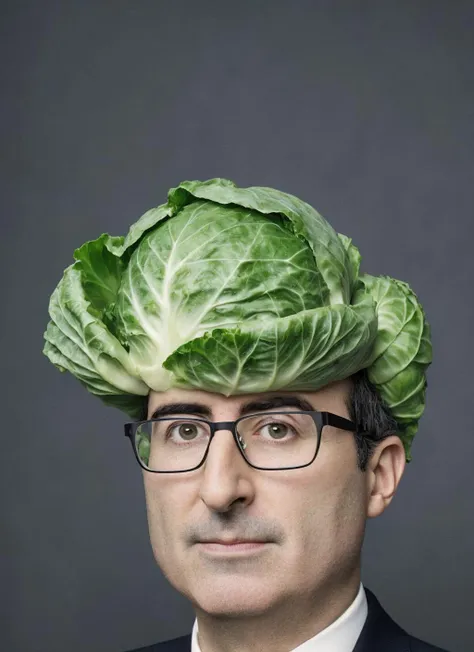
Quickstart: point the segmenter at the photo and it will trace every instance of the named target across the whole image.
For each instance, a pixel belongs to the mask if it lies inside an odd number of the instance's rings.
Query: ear
[[[394,435],[388,437],[380,442],[374,451],[369,463],[367,471],[367,495],[368,499],[367,508],[367,517],[372,518],[376,517],[383,513],[394,497],[395,493],[404,471],[406,462],[405,451],[403,444],[400,438]]]

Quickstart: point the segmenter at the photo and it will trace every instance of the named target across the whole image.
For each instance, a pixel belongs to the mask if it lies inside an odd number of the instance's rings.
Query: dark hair
[[[391,435],[397,434],[398,426],[396,421],[374,387],[367,378],[366,370],[362,370],[352,376],[353,386],[347,402],[351,420],[356,423],[358,430],[354,434],[357,450],[358,466],[361,471],[365,472],[369,461],[378,443],[382,440]]]

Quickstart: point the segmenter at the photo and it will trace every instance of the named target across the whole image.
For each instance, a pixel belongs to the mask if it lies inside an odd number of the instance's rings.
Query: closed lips
[[[244,543],[264,543],[264,541],[260,540],[203,540],[205,541],[201,541],[201,543],[215,543],[225,545],[230,545]]]

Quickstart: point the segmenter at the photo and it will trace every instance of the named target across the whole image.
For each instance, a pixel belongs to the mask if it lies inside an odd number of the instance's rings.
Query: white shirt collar
[[[358,594],[353,602],[348,608],[337,620],[313,637],[295,648],[290,652],[352,652],[362,630],[366,620],[368,612],[367,598],[361,582]],[[197,637],[198,631],[198,626],[197,619],[195,619],[192,632],[192,637],[191,652],[202,652],[199,646]]]

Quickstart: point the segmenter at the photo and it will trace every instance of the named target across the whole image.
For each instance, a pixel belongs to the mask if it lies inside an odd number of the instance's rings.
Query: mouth
[[[246,539],[230,539],[225,538],[221,539],[212,539],[202,540],[198,543],[207,544],[213,543],[223,545],[229,545],[246,544],[250,543],[254,544],[259,543],[265,543],[268,541],[255,539],[250,540]]]
[[[214,554],[230,554],[245,553],[247,554],[260,551],[266,547],[269,542],[268,541],[254,540],[241,540],[212,540],[199,542],[199,546],[203,551]]]

